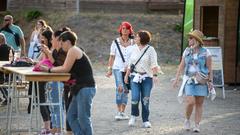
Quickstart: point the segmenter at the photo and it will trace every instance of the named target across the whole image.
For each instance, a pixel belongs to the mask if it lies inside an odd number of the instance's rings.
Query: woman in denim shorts
[[[189,38],[188,39],[189,45],[185,50],[183,54],[181,62],[177,71],[176,78],[174,82],[173,81],[173,86],[176,87],[179,80],[180,73],[184,71],[184,78],[187,78],[186,82],[181,85],[184,85],[185,101],[186,103],[184,128],[185,130],[189,130],[191,129],[190,120],[191,115],[193,111],[194,106],[195,108],[195,124],[193,128],[194,133],[195,132],[200,132],[200,127],[199,125],[202,117],[203,107],[204,97],[208,95],[208,90],[212,88],[212,66],[211,68],[212,62],[211,55],[209,51],[205,48],[201,46],[204,44],[202,39],[204,36],[202,32],[198,30],[194,30],[188,34]],[[204,83],[203,84],[198,81],[197,76],[199,73],[203,74],[208,77],[208,82]]]

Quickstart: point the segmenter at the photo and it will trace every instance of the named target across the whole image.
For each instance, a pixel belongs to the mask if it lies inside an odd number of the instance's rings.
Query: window
[[[204,6],[202,7],[201,8],[201,29],[205,36],[210,37],[218,37],[218,27],[219,21],[218,23],[219,13],[219,6]]]

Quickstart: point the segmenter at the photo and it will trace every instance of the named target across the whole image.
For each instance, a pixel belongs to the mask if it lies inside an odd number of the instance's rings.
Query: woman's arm
[[[52,51],[48,49],[49,48],[45,45],[42,45],[41,48],[43,53],[45,54],[46,58],[48,58],[53,64],[55,61],[52,55]]]
[[[106,74],[107,77],[110,77],[112,74],[112,67],[115,59],[115,55],[110,55],[108,63],[108,70]]]
[[[73,48],[70,48],[68,52],[65,60],[63,65],[62,66],[54,67],[51,69],[50,68],[50,72],[64,72],[62,73],[68,72],[70,71],[76,59],[80,59],[83,55],[82,49],[81,51],[80,49],[76,47],[71,47]]]
[[[212,58],[213,57],[209,56],[208,55],[206,65],[209,71],[209,81],[212,82],[213,81],[213,77],[212,64]]]
[[[129,83],[128,78],[129,80],[130,70],[131,69],[127,68],[126,73],[124,77],[124,81],[127,85]]]
[[[184,57],[182,57],[180,64],[178,67],[178,68],[175,78],[176,76],[176,80],[179,80],[179,77],[182,73],[185,66],[184,61]]]
[[[173,83],[173,87],[177,87],[178,81],[179,83],[179,78],[182,73],[185,66],[184,59],[184,57],[182,57],[181,61],[178,67],[177,71],[174,82]]]

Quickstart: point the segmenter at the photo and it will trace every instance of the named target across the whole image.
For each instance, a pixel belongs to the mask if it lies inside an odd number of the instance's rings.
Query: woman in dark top
[[[50,121],[51,119],[49,107],[48,105],[41,105],[40,107],[40,111],[42,118],[44,122],[44,126],[42,130],[41,129],[41,134],[49,134],[50,132],[50,128],[51,126]],[[40,39],[41,37],[41,43],[45,45],[50,50],[51,50],[52,44],[51,42],[52,38],[53,30],[52,32],[51,28],[49,28],[45,30],[41,33]],[[45,103],[46,101],[45,92],[46,92],[45,88],[46,82],[39,82],[39,93],[40,103]],[[37,58],[40,60],[47,58],[48,58],[47,54],[43,51],[41,51],[40,56]],[[33,94],[32,93],[32,82],[30,82],[29,87],[29,95]],[[30,113],[31,106],[30,108],[31,99],[29,99],[28,113],[29,111]],[[36,88],[36,83],[35,86]]]
[[[44,66],[40,66],[43,71],[54,72],[69,72],[71,75],[71,80],[74,80],[75,84],[72,86],[71,93],[73,95],[72,100],[70,104],[69,109],[67,113],[67,119],[74,134],[77,135],[92,135],[93,133],[92,129],[91,116],[91,110],[93,97],[95,96],[96,90],[95,85],[95,81],[93,77],[92,67],[90,61],[88,57],[79,47],[75,46],[77,38],[76,34],[73,32],[68,31],[63,33],[62,33],[58,40],[60,40],[63,51],[67,52],[67,56],[63,66],[61,66],[50,68]]]

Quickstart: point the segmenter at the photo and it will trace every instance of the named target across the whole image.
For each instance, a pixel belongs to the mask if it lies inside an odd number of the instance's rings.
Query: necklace
[[[130,45],[130,41],[128,37],[128,39],[124,41],[123,38],[124,37],[119,38],[122,39],[120,41],[121,45],[125,47],[129,45]]]

